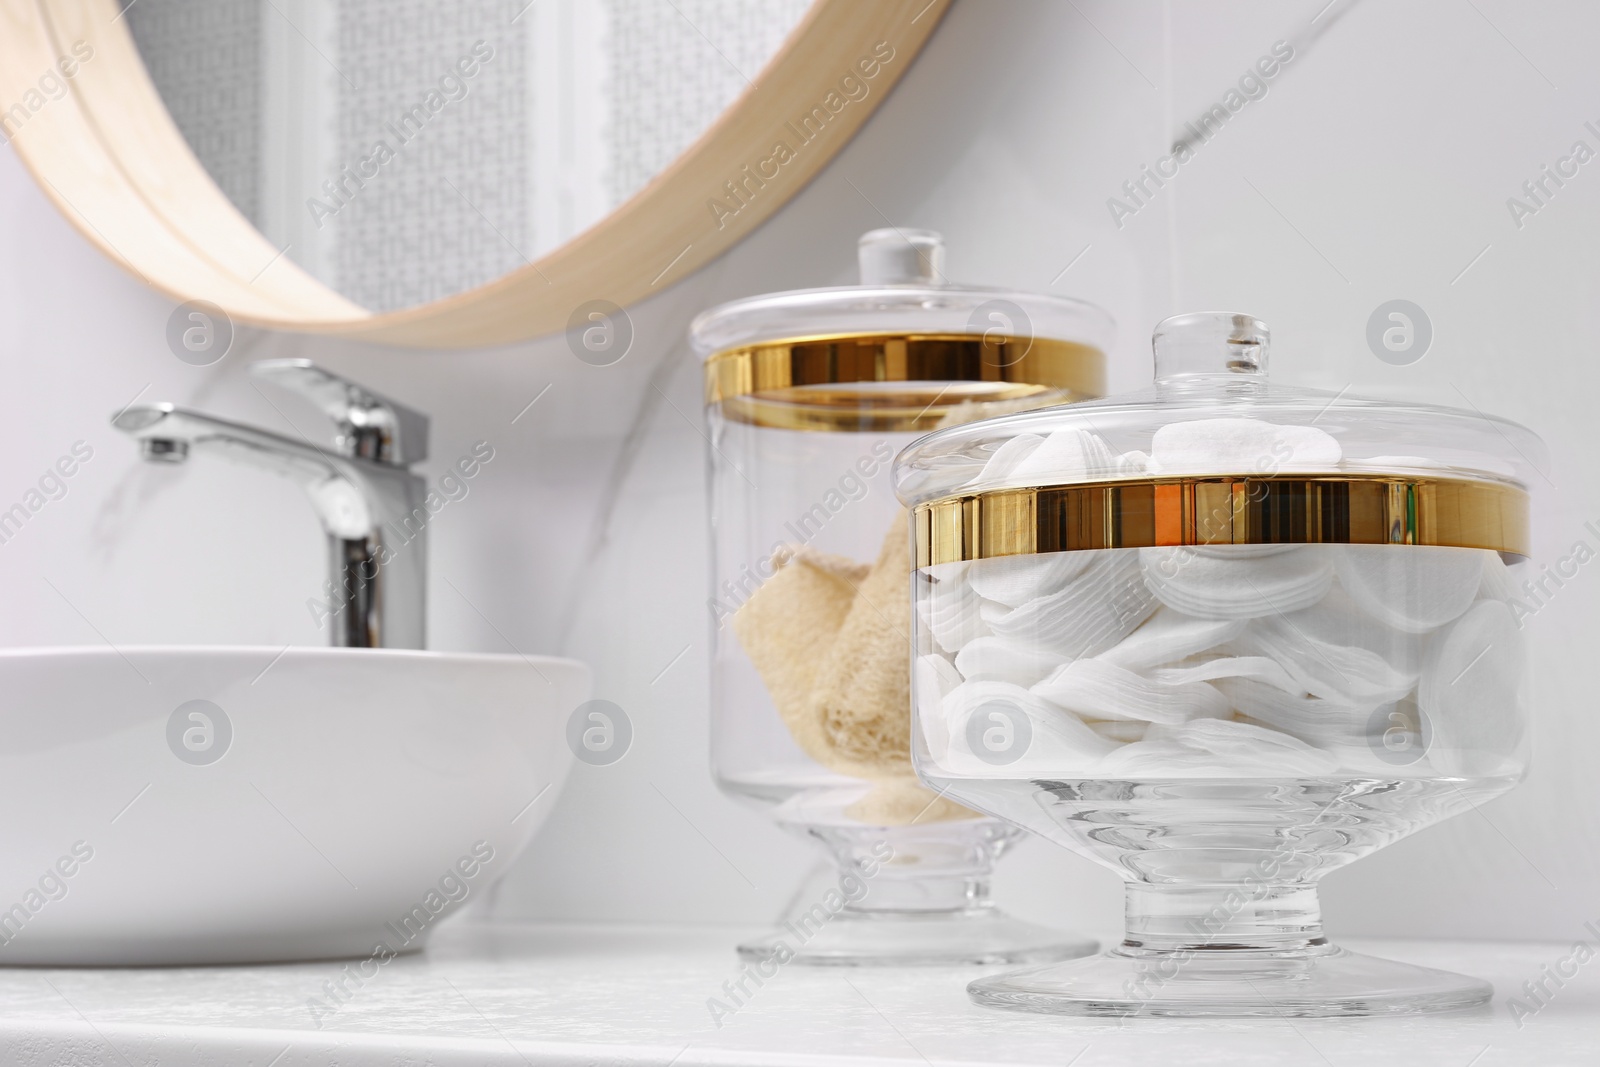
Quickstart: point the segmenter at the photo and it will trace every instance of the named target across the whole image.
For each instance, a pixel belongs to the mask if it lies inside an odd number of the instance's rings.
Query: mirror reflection
[[[124,14],[151,79],[197,159],[229,199],[287,258],[352,301],[377,312],[411,307],[481,285],[535,260],[597,222],[673,163],[754,79],[810,6],[807,0],[139,0]]]

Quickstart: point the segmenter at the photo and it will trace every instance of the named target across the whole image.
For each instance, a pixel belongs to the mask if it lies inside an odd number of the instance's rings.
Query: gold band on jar
[[[859,432],[928,431],[943,425],[948,413],[964,404],[1037,401],[1038,407],[1103,396],[1105,385],[1104,355],[1094,347],[1067,341],[970,334],[893,334],[808,337],[730,349],[712,355],[705,363],[706,402],[734,421],[785,429]]]
[[[1176,477],[995,490],[918,504],[913,515],[917,566],[1003,556],[1093,549],[1226,544],[1379,544],[1443,546],[1493,550],[1525,557],[1530,554],[1529,499],[1524,489],[1504,483],[1441,478],[1355,473],[1347,475]]]

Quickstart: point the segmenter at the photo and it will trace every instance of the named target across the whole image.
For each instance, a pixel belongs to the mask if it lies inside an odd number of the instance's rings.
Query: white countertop
[[[1068,1019],[982,1009],[968,1002],[964,984],[985,969],[783,969],[718,1029],[706,1006],[737,969],[730,947],[742,931],[704,927],[690,929],[459,925],[442,929],[428,953],[387,962],[318,1027],[307,1003],[344,963],[149,970],[0,969],[0,1063],[25,1067],[77,1064],[405,1067],[501,1064],[550,1065],[630,1064],[725,1065],[921,1064],[1228,1064],[1387,1064],[1495,1067],[1506,1064],[1592,1064],[1600,1062],[1600,963],[1584,968],[1519,1030],[1505,1000],[1572,949],[1554,944],[1348,941],[1348,947],[1488,978],[1498,989],[1492,1006],[1474,1012],[1400,1019],[1191,1021]]]

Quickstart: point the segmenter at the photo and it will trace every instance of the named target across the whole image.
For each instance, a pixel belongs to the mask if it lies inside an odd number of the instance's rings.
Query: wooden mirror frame
[[[295,265],[228,201],[185,142],[146,71],[117,0],[0,0],[0,130],[49,198],[86,238],[133,275],[178,301],[212,301],[238,322],[277,330],[338,335],[403,346],[456,348],[500,344],[561,331],[578,305],[598,298],[627,306],[678,280],[732,247],[792,197],[845,145],[909,66],[952,0],[817,0],[753,82],[677,160],[599,222],[552,251],[487,284],[413,308],[379,313],[359,307]],[[838,91],[847,73],[868,87],[859,100]]]

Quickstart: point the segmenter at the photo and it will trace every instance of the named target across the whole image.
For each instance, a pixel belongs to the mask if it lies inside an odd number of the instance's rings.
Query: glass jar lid
[[[1326,543],[1440,545],[1529,554],[1528,489],[1548,462],[1543,442],[1524,426],[1477,411],[1380,400],[1283,385],[1268,380],[1269,330],[1248,314],[1198,313],[1169,317],[1154,329],[1155,381],[1153,387],[1123,396],[992,419],[931,434],[903,450],[895,465],[896,492],[915,511],[918,565],[995,556],[1078,549],[1191,545]]]
[[[796,429],[931,430],[950,423],[952,411],[974,404],[1001,401],[1062,403],[1104,394],[1104,354],[1115,330],[1108,314],[1090,303],[1051,295],[949,284],[944,274],[944,242],[936,231],[889,229],[869,231],[857,243],[861,285],[780,292],[730,302],[701,313],[690,326],[691,345],[706,361],[707,402],[738,421]]]

